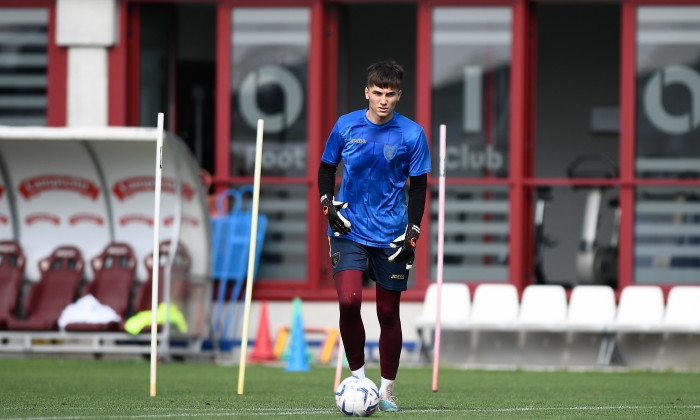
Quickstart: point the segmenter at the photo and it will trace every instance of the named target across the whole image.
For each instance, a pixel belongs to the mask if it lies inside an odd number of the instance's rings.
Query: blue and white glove
[[[328,220],[332,231],[336,237],[348,234],[351,230],[351,224],[339,211],[348,207],[348,203],[344,202],[335,201],[334,197],[330,198],[325,193],[321,198],[322,211]]]
[[[390,245],[391,248],[399,248],[395,253],[388,258],[389,262],[397,262],[407,261],[406,266],[407,271],[411,269],[414,261],[415,254],[415,250],[420,233],[420,228],[416,224],[408,223],[406,227],[405,233],[393,240]]]

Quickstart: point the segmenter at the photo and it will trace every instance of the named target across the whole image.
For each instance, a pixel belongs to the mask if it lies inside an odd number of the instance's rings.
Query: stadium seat
[[[30,289],[28,294],[25,307],[26,309],[27,319],[10,318],[7,323],[9,330],[58,330],[57,321],[63,309],[75,299],[82,279],[84,264],[80,251],[76,248],[71,246],[60,246],[49,257],[40,261],[39,266],[41,273],[41,280]]]
[[[612,364],[629,365],[633,366],[637,364],[636,360],[647,359],[658,353],[658,347],[662,341],[660,328],[665,309],[663,292],[660,286],[635,284],[625,287],[621,292],[616,315],[614,320],[610,325],[609,331],[604,334],[599,353],[598,364],[602,366],[607,366]]]
[[[679,333],[700,333],[700,286],[675,286],[671,288],[668,296],[665,313],[660,325],[660,329],[664,332]]]
[[[616,304],[614,291],[610,286],[604,285],[578,285],[573,288],[570,298],[565,326],[568,330],[574,332],[602,332],[606,331],[610,328],[610,324],[614,321],[616,312]]]
[[[452,329],[463,329],[468,325],[471,303],[470,291],[467,285],[463,283],[443,283],[441,295],[441,309],[440,314],[441,328]],[[427,289],[422,308],[421,314],[416,320],[416,326],[422,328],[433,328],[436,322],[438,299],[438,285],[433,283]]]
[[[615,320],[611,325],[611,329],[616,332],[653,332],[658,330],[664,315],[664,296],[661,288],[657,286],[647,285],[632,285],[624,288],[622,291]]]
[[[190,266],[190,258],[186,249],[182,244],[178,244],[175,256],[171,265],[168,258],[170,252],[171,240],[161,242],[159,252],[159,266],[158,303],[164,302],[164,285],[163,278],[166,270],[170,264],[170,302],[181,306],[186,300],[187,296],[188,279]],[[153,280],[152,276],[153,260],[153,253],[146,257],[144,262],[148,270],[149,279],[138,286],[133,308],[133,313],[138,313],[144,311],[150,311],[152,307],[152,296]],[[146,326],[142,331],[150,331],[150,326]],[[120,327],[124,329],[124,321]]]
[[[513,284],[491,284],[483,283],[478,286],[475,291],[469,323],[470,328],[479,329],[510,330],[515,328],[518,316],[519,308],[519,301],[517,289]]]
[[[86,286],[83,295],[91,294],[102,304],[110,306],[123,320],[127,317],[135,277],[136,261],[132,248],[124,243],[112,243],[107,246],[101,254],[91,260],[94,275],[94,279]],[[106,323],[74,322],[66,325],[65,330],[70,331],[103,331],[118,330],[119,324],[114,322]]]
[[[23,276],[25,260],[21,247],[16,241],[2,241],[0,244],[0,329],[6,329],[7,320],[14,317],[17,302],[19,297]]]
[[[463,330],[468,328],[468,320],[470,311],[471,301],[470,291],[467,285],[463,283],[443,283],[441,293],[440,322],[442,330]],[[432,283],[427,289],[420,316],[415,321],[416,328],[419,339],[419,355],[427,355],[428,343],[432,342],[433,337],[428,336],[434,331],[436,323],[438,300],[438,284]]]
[[[517,322],[518,328],[522,330],[537,330],[552,331],[561,330],[564,326],[567,313],[567,301],[566,292],[563,286],[559,285],[548,285],[538,284],[525,287],[520,304],[520,309]]]

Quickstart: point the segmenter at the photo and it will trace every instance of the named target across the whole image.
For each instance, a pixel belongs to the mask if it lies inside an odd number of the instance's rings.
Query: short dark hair
[[[372,64],[367,68],[367,87],[376,86],[380,88],[393,88],[400,89],[404,71],[401,65],[392,60],[390,61],[383,61]]]

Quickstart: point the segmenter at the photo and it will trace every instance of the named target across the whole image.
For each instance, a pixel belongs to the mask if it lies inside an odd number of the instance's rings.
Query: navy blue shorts
[[[348,239],[342,238],[330,237],[330,261],[334,275],[341,271],[348,270],[354,270],[365,271],[368,265],[373,274],[373,279],[385,289],[392,291],[406,291],[409,273],[406,267],[406,261],[395,263],[389,262],[388,258],[398,250],[393,248],[381,248],[362,245]]]

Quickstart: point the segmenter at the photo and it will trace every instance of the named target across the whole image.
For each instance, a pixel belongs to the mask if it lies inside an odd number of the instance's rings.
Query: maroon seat
[[[134,283],[136,264],[136,259],[130,246],[124,243],[112,243],[107,246],[101,254],[91,260],[94,275],[94,279],[85,288],[83,295],[91,294],[102,304],[110,306],[123,320],[127,318],[132,290]],[[120,327],[118,322],[102,323],[76,323],[68,323],[64,328],[68,331],[105,331],[116,330]]]
[[[7,320],[14,317],[17,301],[22,282],[25,262],[25,259],[20,245],[14,241],[2,241],[0,244],[0,329],[6,329]]]
[[[47,258],[40,261],[39,266],[41,273],[41,280],[29,290],[25,306],[27,319],[10,318],[7,322],[8,329],[15,330],[58,330],[57,321],[65,307],[74,301],[81,282],[84,266],[84,262],[78,249],[71,246],[63,246],[58,248]]]
[[[183,245],[179,244],[177,248],[171,271],[170,283],[171,285],[171,303],[180,303],[186,300],[189,270],[191,264],[189,254]],[[152,280],[153,258],[153,253],[146,257],[144,262],[147,268],[148,274],[148,280],[139,285],[134,301],[133,313],[151,310],[152,304],[152,290],[153,284]],[[165,269],[167,268],[170,247],[170,240],[161,242],[159,250],[160,256],[158,294],[158,303],[163,303],[164,289],[163,281]],[[144,328],[143,332],[150,331],[150,326]],[[121,326],[123,330],[125,320]]]

